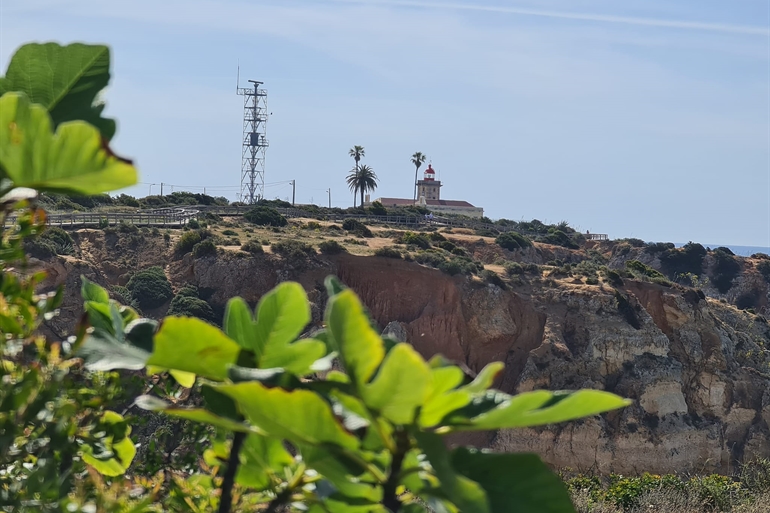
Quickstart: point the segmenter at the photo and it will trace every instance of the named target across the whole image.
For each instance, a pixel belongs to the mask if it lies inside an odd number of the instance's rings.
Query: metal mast
[[[243,88],[237,87],[237,94],[244,97],[243,139],[242,144],[241,191],[241,201],[248,204],[254,204],[264,197],[265,156],[268,143],[266,136],[266,126],[268,114],[267,109],[267,91],[259,87],[263,82],[248,80],[253,84],[253,88]]]

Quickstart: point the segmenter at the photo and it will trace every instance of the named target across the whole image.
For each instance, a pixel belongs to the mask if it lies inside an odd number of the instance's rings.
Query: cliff
[[[380,326],[394,325],[425,357],[439,352],[467,366],[469,374],[498,359],[507,365],[496,386],[509,393],[542,388],[561,389],[592,388],[608,390],[635,400],[631,407],[602,416],[548,428],[504,431],[464,436],[462,441],[499,450],[535,451],[553,466],[602,472],[728,472],[736,462],[770,454],[770,379],[766,346],[770,340],[770,328],[764,318],[738,309],[692,288],[625,279],[618,287],[602,281],[592,285],[578,279],[537,274],[520,278],[502,287],[465,276],[451,276],[413,262],[388,258],[344,254],[290,261],[273,254],[249,255],[223,250],[214,258],[175,257],[161,237],[138,238],[85,230],[77,235],[75,256],[57,257],[42,263],[50,272],[46,287],[65,284],[68,289],[61,316],[48,325],[52,333],[65,337],[80,316],[79,277],[81,273],[105,285],[125,285],[129,271],[153,265],[163,266],[174,288],[193,283],[215,310],[221,312],[227,299],[238,294],[252,304],[277,283],[291,278],[303,284],[313,304],[314,321],[319,323],[325,302],[323,277],[334,273],[359,294]],[[517,253],[517,260],[576,259],[575,252],[544,246]],[[463,243],[480,260],[492,260],[501,250],[476,239]],[[163,308],[145,314],[162,316]]]

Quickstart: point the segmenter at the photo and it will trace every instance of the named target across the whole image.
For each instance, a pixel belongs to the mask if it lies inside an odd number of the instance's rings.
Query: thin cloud
[[[449,10],[464,11],[476,11],[562,19],[656,27],[678,29],[766,36],[770,35],[770,31],[764,27],[700,22],[608,15],[592,13],[583,13],[556,11],[546,11],[512,7],[490,6],[470,4],[425,2],[405,0],[333,0],[340,3],[351,3],[355,4]]]

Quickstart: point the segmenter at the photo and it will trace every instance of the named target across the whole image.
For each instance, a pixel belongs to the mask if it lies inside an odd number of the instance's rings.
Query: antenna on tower
[[[237,80],[236,91],[238,94],[239,86],[240,88],[239,81],[239,62],[238,60],[237,71]]]
[[[243,137],[242,142],[241,191],[241,201],[250,204],[254,204],[264,197],[265,154],[269,144],[266,138],[267,108],[267,90],[260,88],[263,82],[248,80],[254,87],[237,88],[237,94],[244,97]]]

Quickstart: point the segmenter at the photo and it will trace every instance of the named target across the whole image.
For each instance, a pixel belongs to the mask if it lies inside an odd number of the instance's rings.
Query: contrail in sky
[[[600,22],[655,27],[742,34],[769,36],[770,32],[767,28],[757,26],[725,24],[635,17],[608,15],[592,13],[581,13],[557,11],[548,11],[511,7],[455,3],[440,3],[404,0],[335,0],[337,2],[370,5],[409,7],[464,11],[473,11],[532,16],[551,18]]]

